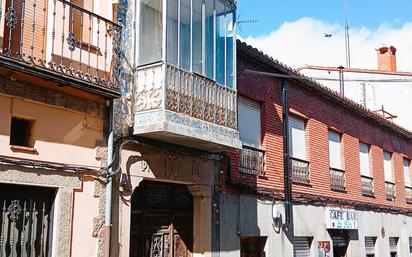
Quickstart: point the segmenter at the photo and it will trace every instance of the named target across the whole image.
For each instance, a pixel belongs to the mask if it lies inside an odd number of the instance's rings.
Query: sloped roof
[[[386,119],[382,116],[370,110],[350,99],[337,93],[337,92],[302,74],[298,71],[291,68],[277,60],[248,44],[237,39],[237,50],[282,73],[288,75],[300,77],[298,85],[300,85],[338,104],[347,109],[355,112],[359,115],[375,122],[382,126],[387,128],[411,140],[412,140],[412,132]]]

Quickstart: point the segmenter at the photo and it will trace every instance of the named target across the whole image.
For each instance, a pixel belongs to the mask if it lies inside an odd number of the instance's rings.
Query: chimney
[[[397,71],[396,64],[396,48],[392,46],[383,46],[377,49],[376,48],[377,53],[378,63],[378,70],[383,71],[390,71],[395,72]]]

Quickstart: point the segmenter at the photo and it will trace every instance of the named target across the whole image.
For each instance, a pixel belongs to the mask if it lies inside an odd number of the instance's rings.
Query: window
[[[33,124],[33,121],[25,119],[14,117],[12,117],[11,124],[10,141],[10,145],[14,146],[33,147],[33,143],[31,139],[31,132]]]
[[[361,176],[371,177],[369,161],[369,147],[367,144],[361,143],[360,142],[359,147],[360,163]]]
[[[170,64],[178,65],[178,42],[177,38],[179,33],[178,32],[178,13],[179,9],[178,4],[178,0],[168,0],[167,3],[167,27],[166,46],[168,50],[166,58],[167,62],[172,63]],[[181,9],[181,14],[186,13],[186,9],[183,3],[186,1],[182,1]],[[190,3],[188,7],[189,16],[190,14]],[[182,10],[182,4],[183,6],[183,13]],[[190,21],[189,24],[190,27]]]
[[[332,131],[328,130],[329,150],[329,164],[330,168],[341,170],[342,169],[341,164],[341,136],[339,133]]]
[[[410,165],[410,160],[406,159],[404,159],[403,162],[404,179],[404,183],[406,187],[411,187],[411,182]]]
[[[202,36],[203,32],[202,27],[203,22],[202,17],[202,1],[196,0],[197,1],[192,1],[192,27],[193,25],[192,32],[192,68],[193,72],[195,72],[199,74],[202,74],[202,68],[203,64],[202,57]]]
[[[289,143],[290,153],[291,157],[302,160],[306,160],[306,148],[305,127],[305,121],[301,119],[291,116],[289,118]]]
[[[375,249],[376,237],[365,237],[365,251],[366,257],[374,257],[375,255]]]
[[[162,0],[140,0],[138,4],[139,12],[138,28],[139,30],[137,34],[139,35],[138,46],[138,64],[140,65],[147,64],[155,62],[160,61],[162,57],[162,35],[163,31],[162,20],[162,15],[163,11]]]
[[[397,252],[397,246],[399,238],[397,237],[389,237],[389,245],[390,253],[390,257],[398,257]]]
[[[308,257],[312,256],[310,254],[311,238],[305,237],[296,237],[294,238],[293,239],[293,256],[296,257]]]
[[[261,144],[261,108],[259,103],[243,98],[238,98],[238,118],[240,138],[243,143],[247,145],[251,146],[255,148],[260,148]]]
[[[385,181],[393,183],[392,165],[392,154],[388,152],[384,151],[383,155],[384,161],[384,173]]]
[[[240,256],[243,257],[262,257],[266,256],[265,252],[264,251],[265,244],[267,240],[267,237],[241,237],[240,240]]]

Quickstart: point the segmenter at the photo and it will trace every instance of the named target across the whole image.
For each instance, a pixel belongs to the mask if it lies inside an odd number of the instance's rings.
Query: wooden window
[[[95,17],[90,15],[80,9],[84,9],[88,11],[93,12],[93,0],[71,0],[71,2],[81,8],[70,8],[70,31],[74,32],[74,36],[77,41],[87,44],[94,42],[90,35],[93,35],[93,21],[96,21]]]
[[[31,132],[33,125],[34,121],[21,118],[13,117],[12,116],[11,122],[10,143],[10,145],[14,146],[33,147],[33,143],[31,139]]]

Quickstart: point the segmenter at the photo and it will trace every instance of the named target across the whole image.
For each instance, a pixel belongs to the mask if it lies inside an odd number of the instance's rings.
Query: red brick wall
[[[404,193],[403,164],[403,155],[412,158],[412,146],[407,139],[384,127],[354,112],[349,110],[311,90],[290,81],[289,86],[289,107],[307,118],[306,126],[307,150],[307,159],[310,163],[311,186],[294,184],[293,189],[294,194],[319,196],[336,199],[387,206],[412,209],[412,204],[406,204]],[[233,185],[244,184],[264,192],[283,191],[283,148],[282,125],[281,89],[280,80],[276,78],[245,73],[245,69],[264,71],[280,73],[272,68],[258,62],[244,53],[238,53],[238,69],[237,88],[240,95],[261,103],[262,109],[262,147],[266,155],[265,176],[261,177],[240,174],[238,169],[239,159],[239,152],[228,153],[231,159],[231,180]],[[330,190],[328,150],[328,128],[332,128],[342,133],[342,167],[345,171],[347,180],[347,187],[346,192],[338,192]],[[359,150],[359,141],[372,145],[370,149],[371,173],[374,179],[375,198],[362,196],[361,189]],[[393,162],[396,186],[396,202],[386,201],[383,165],[383,149],[393,153]],[[222,167],[221,182],[228,182],[226,167]],[[227,185],[223,190],[231,190]]]

